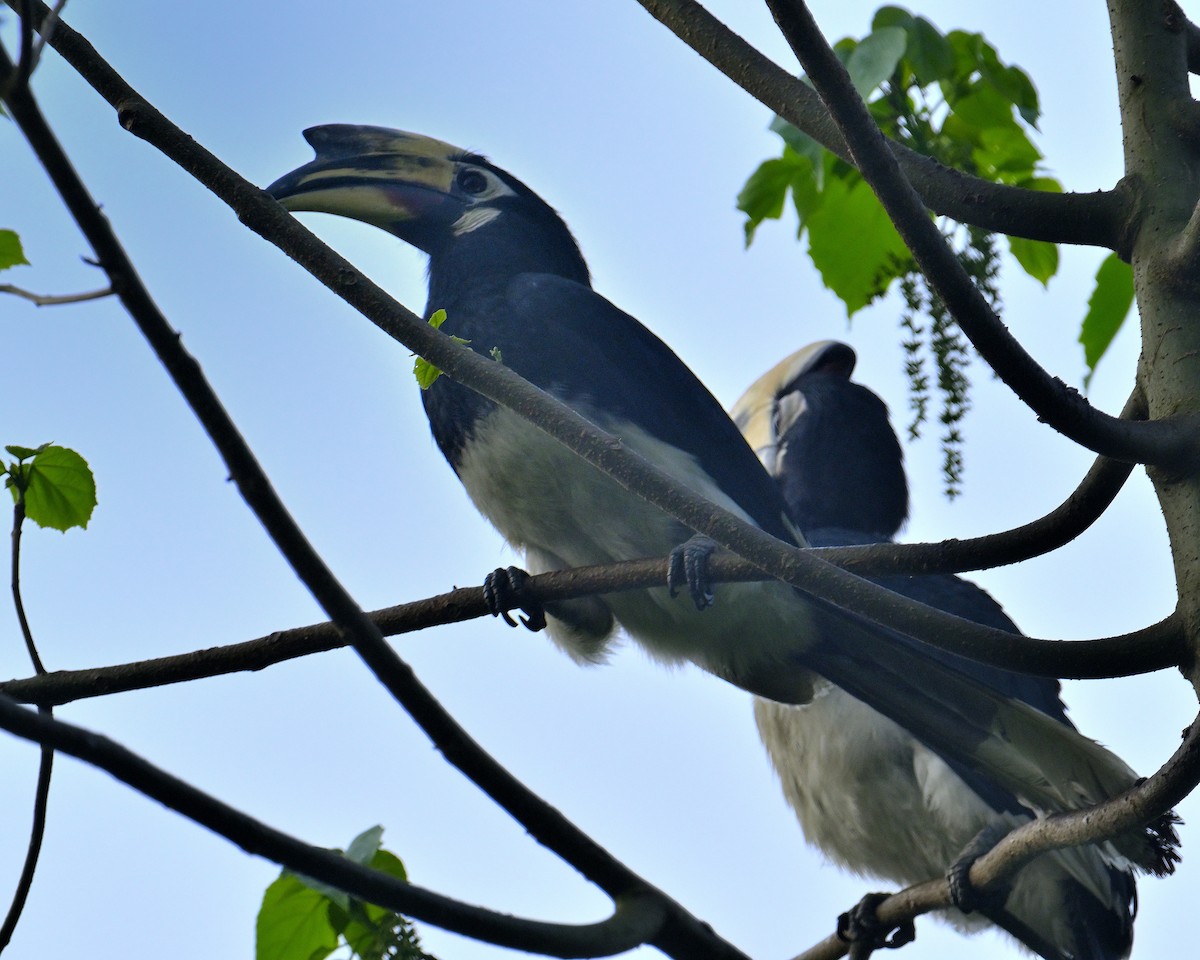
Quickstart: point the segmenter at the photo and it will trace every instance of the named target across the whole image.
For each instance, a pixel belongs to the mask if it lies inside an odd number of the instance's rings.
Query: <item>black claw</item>
[[[969,914],[986,906],[988,899],[987,895],[976,889],[969,879],[970,869],[978,859],[993,848],[1008,832],[1008,828],[1000,824],[992,824],[979,832],[949,867],[946,876],[952,901],[955,907],[965,914]]]
[[[872,893],[864,896],[858,904],[838,917],[836,933],[838,939],[859,949],[852,949],[852,955],[863,956],[877,949],[896,949],[916,940],[915,923],[910,919],[895,925],[887,925],[880,922],[876,912],[877,906],[891,895],[883,893]]]
[[[546,627],[545,612],[540,602],[525,595],[529,574],[521,568],[498,568],[486,576],[483,585],[484,599],[492,615],[501,617],[510,627],[516,627],[517,623],[510,615],[509,610],[518,609],[524,614],[519,616],[520,623],[531,631],[538,632]]]
[[[673,550],[670,556],[667,578],[667,584],[671,596],[675,597],[682,586],[686,585],[689,593],[698,610],[704,610],[714,603],[714,594],[708,579],[707,566],[709,558],[719,547],[711,538],[698,534]]]

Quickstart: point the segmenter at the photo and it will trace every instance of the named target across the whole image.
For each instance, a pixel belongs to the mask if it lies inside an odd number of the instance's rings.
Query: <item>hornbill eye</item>
[[[457,182],[458,186],[466,193],[470,195],[478,195],[483,193],[489,188],[489,179],[479,170],[467,168],[458,173]]]

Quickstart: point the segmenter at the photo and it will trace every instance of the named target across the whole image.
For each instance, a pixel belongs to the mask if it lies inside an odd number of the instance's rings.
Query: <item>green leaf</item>
[[[1098,364],[1123,324],[1134,301],[1134,286],[1131,266],[1119,259],[1116,254],[1109,254],[1102,263],[1096,274],[1096,286],[1088,302],[1088,310],[1081,327],[1079,341],[1083,345],[1088,371],[1084,379],[1084,387],[1088,386]]]
[[[24,461],[10,466],[8,484],[15,499],[23,496],[26,516],[40,526],[64,531],[76,526],[86,528],[97,502],[94,478],[86,460],[75,451],[64,447],[47,444],[39,448],[28,458],[28,448],[8,447],[9,451]]]
[[[374,855],[369,863],[371,867],[404,882],[408,881],[407,873],[402,861],[393,853],[384,849],[379,849]]]
[[[792,191],[803,229],[805,219],[819,201],[816,174],[809,157],[800,155],[786,145],[783,155],[766,161],[753,173],[738,196],[737,207],[747,215],[745,225],[745,243],[749,246],[759,225],[766,219],[777,219],[781,217],[788,190]]]
[[[978,141],[978,147],[973,151],[972,156],[979,169],[981,175],[989,179],[1010,182],[1029,179],[1042,155],[1029,140],[1022,129],[1015,126],[995,127],[981,131]]]
[[[882,294],[897,274],[897,263],[909,259],[907,249],[869,186],[859,178],[851,184],[840,178],[830,178],[827,182],[821,206],[809,219],[810,255],[821,274],[823,282],[845,303],[849,316]]]
[[[882,83],[892,76],[905,52],[907,37],[905,31],[899,27],[883,27],[874,31],[862,40],[851,52],[846,62],[846,67],[856,91],[864,99]]]
[[[736,207],[746,215],[744,226],[746,247],[750,247],[757,229],[765,219],[777,219],[781,217],[792,175],[791,164],[784,158],[773,158],[765,161],[753,172],[738,194]]]
[[[981,42],[979,65],[981,75],[1001,94],[1017,107],[1023,118],[1028,124],[1036,129],[1040,111],[1037,91],[1027,74],[1017,67],[1006,66],[1001,63],[994,48],[985,42]]]
[[[28,265],[29,261],[26,258],[18,235],[15,231],[8,229],[0,229],[0,271],[19,265]]]
[[[807,157],[815,170],[819,171],[824,157],[827,152],[823,146],[814,139],[781,117],[776,115],[769,124],[768,129],[781,137],[789,148],[801,157]]]
[[[1032,240],[1018,237],[1008,237],[1010,251],[1026,273],[1046,286],[1048,282],[1057,272],[1059,259],[1057,245],[1048,242]]]
[[[989,84],[979,83],[963,96],[956,98],[952,105],[953,114],[969,126],[981,130],[998,127],[1012,127],[1016,125],[1012,115],[1012,103]]]
[[[347,858],[361,865],[369,864],[381,847],[383,828],[380,824],[364,831],[354,838],[345,852]]]
[[[285,871],[265,891],[256,922],[256,941],[255,960],[322,960],[337,948],[338,936],[329,919],[329,900],[305,884],[295,874]]]
[[[1062,185],[1056,178],[1044,176],[1035,176],[1018,181],[1015,185],[1024,188],[1043,192],[1062,193],[1063,190]]]
[[[946,38],[930,21],[918,16],[913,18],[908,30],[908,41],[905,58],[910,65],[918,83],[924,87],[953,76],[955,65],[954,50]]]
[[[428,390],[438,378],[443,375],[443,371],[423,358],[417,356],[414,362],[414,375],[421,389]],[[439,309],[432,314],[428,321],[429,325],[436,329],[440,328],[447,318],[445,309]],[[450,338],[463,345],[469,344],[471,340],[453,336]]]
[[[912,25],[914,18],[910,12],[900,7],[885,5],[877,10],[872,19],[871,28],[873,32],[888,27],[898,27],[907,31]]]

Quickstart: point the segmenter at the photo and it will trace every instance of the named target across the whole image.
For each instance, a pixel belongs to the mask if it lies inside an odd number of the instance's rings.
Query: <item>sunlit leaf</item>
[[[381,825],[376,825],[364,831],[352,840],[345,853],[346,858],[363,865],[370,863],[380,849],[384,830]]]
[[[337,948],[338,936],[329,919],[329,900],[299,880],[295,875],[286,871],[266,889],[257,917],[255,960],[322,960]]]
[[[443,375],[443,371],[422,357],[417,356],[414,361],[414,375],[421,389],[428,390],[438,378]],[[439,309],[432,314],[428,321],[429,325],[437,329],[445,322],[447,316],[445,310]],[[461,344],[469,344],[470,340],[455,336],[450,338]]]
[[[10,229],[0,229],[0,271],[19,265],[28,265],[29,263],[24,253],[19,236],[16,232]]]
[[[823,203],[809,220],[810,255],[825,284],[842,299],[851,315],[883,293],[896,275],[895,265],[899,260],[907,258],[907,250],[892,223],[868,185],[860,179],[852,185],[841,179],[831,179],[827,182]]]
[[[94,477],[85,459],[75,451],[61,446],[43,445],[34,452],[32,457],[10,467],[9,485],[14,497],[23,496],[26,516],[40,526],[65,531],[76,526],[86,528],[97,502]],[[27,454],[28,448],[10,447],[9,452],[19,450]]]
[[[1058,249],[1056,244],[1017,237],[1008,237],[1011,253],[1027,274],[1046,286],[1048,282],[1057,272],[1059,260]]]
[[[990,85],[980,83],[975,85],[967,94],[956,99],[952,105],[953,114],[970,126],[980,130],[998,127],[1014,127],[1015,123],[1012,114],[1012,104]]]
[[[1088,310],[1081,327],[1079,341],[1083,345],[1088,371],[1084,379],[1085,389],[1089,384],[1098,364],[1122,326],[1134,301],[1134,289],[1132,269],[1115,254],[1109,254],[1102,263],[1096,275],[1096,285],[1088,303]]]

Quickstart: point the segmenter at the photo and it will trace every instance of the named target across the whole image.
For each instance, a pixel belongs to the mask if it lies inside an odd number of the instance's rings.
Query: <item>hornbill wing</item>
[[[799,543],[777,488],[719,402],[678,356],[643,324],[588,287],[556,275],[527,273],[515,277],[506,290],[508,306],[523,329],[519,347],[504,348],[500,361],[525,378],[583,412],[602,412],[607,430],[624,421],[693,457],[706,474],[761,528],[787,543]],[[663,401],[681,397],[690,398],[688,403]]]
[[[989,593],[970,581],[957,576],[945,574],[895,575],[870,576],[866,578],[898,594],[972,622],[1017,634],[1022,633],[1002,607]],[[930,655],[1007,695],[1022,700],[1062,723],[1072,726],[1060,697],[1061,685],[1055,678],[1037,677],[1005,669],[930,647]],[[840,528],[820,528],[805,531],[806,538],[813,547],[863,545],[879,542],[874,536]]]

